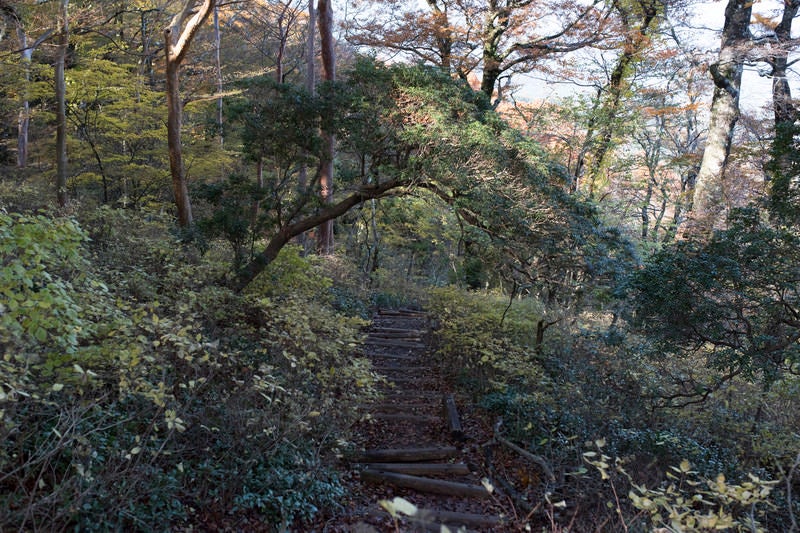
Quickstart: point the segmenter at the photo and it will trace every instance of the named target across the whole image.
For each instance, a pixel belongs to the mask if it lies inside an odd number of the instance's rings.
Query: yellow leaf
[[[398,512],[402,513],[408,516],[414,516],[417,512],[417,508],[415,505],[401,497],[396,497],[392,500],[381,500],[377,503],[383,508],[393,517],[397,517]]]

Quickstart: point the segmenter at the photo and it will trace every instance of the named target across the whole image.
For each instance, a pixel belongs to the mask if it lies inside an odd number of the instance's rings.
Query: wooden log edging
[[[489,515],[439,510],[433,509],[418,509],[417,514],[413,515],[413,518],[428,522],[438,522],[453,526],[493,527],[503,525],[505,522],[502,517]]]
[[[490,493],[484,486],[436,479],[391,472],[373,470],[369,468],[361,472],[361,480],[377,484],[387,483],[398,487],[407,488],[423,492],[452,496],[475,498],[490,498]]]
[[[385,462],[420,462],[446,459],[458,456],[460,452],[456,447],[421,447],[416,448],[380,449],[366,450],[354,456],[354,462],[364,463]]]
[[[397,473],[417,475],[434,474],[443,474],[466,475],[470,473],[469,467],[464,463],[390,463],[366,463],[362,465],[365,469],[370,469],[374,471],[397,472]]]
[[[415,422],[423,424],[432,424],[440,420],[435,416],[410,413],[392,412],[376,412],[369,414],[369,417],[375,420],[406,422]]]
[[[426,344],[419,342],[413,342],[397,339],[399,340],[395,340],[384,338],[377,338],[367,337],[363,343],[364,345],[386,347],[390,347],[404,349],[423,349],[428,348]]]
[[[453,395],[445,393],[442,398],[444,415],[451,438],[452,438],[458,441],[463,441],[465,436]]]

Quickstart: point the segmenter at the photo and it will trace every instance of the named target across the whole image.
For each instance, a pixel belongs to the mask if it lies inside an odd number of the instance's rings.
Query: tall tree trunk
[[[446,4],[444,10],[438,5],[437,0],[426,0],[427,4],[432,11],[436,22],[437,33],[435,37],[436,43],[441,61],[440,66],[444,71],[450,73],[452,69],[452,51],[453,43],[452,28],[449,21]]]
[[[625,95],[630,86],[630,77],[634,67],[650,43],[650,35],[656,28],[661,4],[659,0],[641,0],[632,8],[626,4],[616,6],[627,30],[624,46],[610,77],[609,82],[605,89],[605,95],[599,106],[596,119],[597,131],[594,138],[589,140],[591,146],[587,176],[589,180],[589,197],[593,199],[598,184],[602,179],[608,164],[608,158],[613,146],[613,137],[619,130],[620,116]],[[632,20],[635,16],[639,20]]]
[[[306,40],[305,61],[306,68],[305,87],[309,95],[313,96],[315,94],[316,82],[316,27],[317,21],[316,10],[314,0],[309,0],[308,7],[308,20]],[[308,181],[308,165],[303,161],[298,173],[298,195],[303,196],[307,195]],[[306,248],[308,239],[306,234],[303,233],[297,236],[297,241],[302,247],[304,252],[308,251]]]
[[[502,62],[504,58],[500,48],[500,41],[508,29],[510,22],[510,8],[503,5],[497,0],[490,0],[485,18],[482,37],[483,47],[482,51],[483,69],[481,81],[481,90],[491,99],[493,95],[497,81],[503,72]]]
[[[318,0],[318,22],[320,37],[323,72],[323,76],[326,81],[335,81],[336,77],[335,62],[335,43],[333,33],[333,13],[331,0]],[[320,162],[320,194],[322,203],[326,205],[331,204],[333,199],[333,188],[335,149],[336,141],[334,133],[330,131],[323,131],[323,152]],[[328,219],[321,224],[317,236],[317,244],[318,252],[322,254],[332,254],[334,245],[333,237],[333,219]]]
[[[55,74],[56,118],[57,122],[56,133],[56,190],[57,202],[60,207],[64,207],[68,204],[67,187],[67,173],[68,169],[67,144],[66,97],[66,91],[65,70],[69,39],[68,10],[68,0],[61,0],[59,16],[58,46],[55,65]]]
[[[212,13],[215,6],[215,0],[204,0],[197,8],[195,0],[187,0],[182,11],[173,18],[170,26],[165,31],[166,85],[168,117],[167,124],[168,147],[174,199],[177,209],[179,226],[186,227],[192,224],[193,217],[182,155],[181,129],[183,106],[180,97],[180,66],[186,55],[189,46],[202,25]]]
[[[317,14],[314,4],[314,0],[309,0],[308,13],[309,14],[305,56],[306,71],[305,86],[309,94],[314,95],[316,84],[316,64],[315,33]]]
[[[150,47],[151,42],[150,31],[147,17],[151,10],[144,10],[140,12],[140,29],[142,52],[141,68],[140,72],[142,76],[147,78],[148,86],[152,88],[156,85],[155,74],[153,67],[153,58],[155,54]]]
[[[777,52],[769,60],[772,70],[772,88],[775,134],[772,146],[770,200],[770,205],[773,216],[780,218],[793,214],[796,209],[793,198],[797,193],[792,194],[792,180],[795,174],[792,169],[798,162],[795,143],[795,137],[798,132],[797,121],[800,117],[792,99],[791,91],[787,77],[788,59],[791,43],[792,22],[800,7],[800,0],[790,0],[785,2],[781,21],[775,29],[775,35],[777,42]]]
[[[173,193],[178,215],[178,222],[180,226],[189,226],[193,220],[192,211],[182,155],[181,133],[182,117],[183,108],[179,92],[179,70],[180,64],[174,61],[166,60],[166,85],[168,116],[167,125],[168,147]],[[171,45],[166,44],[167,58],[171,55],[170,51]],[[170,43],[170,36],[167,32],[165,43]]]
[[[750,42],[749,28],[753,2],[749,0],[728,0],[725,12],[725,18],[718,61],[709,67],[715,87],[711,107],[711,115],[706,144],[696,182],[693,197],[691,218],[688,222],[686,230],[689,235],[706,235],[720,223],[725,207],[724,202],[725,174],[732,144],[734,129],[739,117],[739,97],[743,67],[743,55]]]
[[[651,178],[647,183],[645,194],[640,205],[641,230],[640,235],[642,241],[646,241],[649,237],[650,225],[650,204],[653,194],[653,181]]]
[[[218,95],[217,102],[217,125],[220,145],[224,147],[223,112],[223,99],[222,95],[223,89],[223,80],[221,66],[221,34],[219,22],[219,6],[215,5],[213,11],[213,20],[215,51],[215,62],[217,81],[217,91]]]
[[[17,28],[17,34],[20,47],[21,63],[23,70],[24,81],[23,99],[19,113],[18,120],[17,163],[18,168],[24,168],[27,166],[30,119],[30,106],[28,94],[30,79],[30,69],[33,51],[35,46],[29,46],[28,43],[27,35],[22,25],[18,23]]]

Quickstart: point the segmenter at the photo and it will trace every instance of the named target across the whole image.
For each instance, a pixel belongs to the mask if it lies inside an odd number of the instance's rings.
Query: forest
[[[480,469],[497,521],[470,531],[800,532],[800,116],[794,98],[798,0],[719,0],[705,5],[693,0],[272,0],[0,0],[0,531],[89,531],[414,531],[401,515],[409,494],[361,484],[347,462],[376,427],[363,406],[385,400],[387,378],[368,355],[364,339],[379,312],[413,312],[430,323],[425,357],[475,429],[534,461]],[[381,515],[382,521],[356,513],[359,502]],[[461,446],[479,450],[482,436]],[[718,27],[703,18],[719,11]]]

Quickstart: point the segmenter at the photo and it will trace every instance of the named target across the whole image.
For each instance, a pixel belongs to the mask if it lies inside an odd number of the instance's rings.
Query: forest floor
[[[442,376],[443,372],[430,357],[431,320],[424,313],[410,310],[377,312],[362,348],[378,372],[385,376],[384,397],[372,404],[364,406],[364,418],[355,429],[356,452],[345,458],[341,468],[347,491],[341,512],[312,527],[312,531],[371,533],[433,531],[468,531],[491,532],[523,531],[535,514],[540,522],[544,517],[535,495],[541,491],[542,468],[499,442],[493,432],[493,422]],[[417,509],[404,509],[397,496],[411,503]],[[385,508],[387,500],[400,507],[393,512]],[[501,480],[503,487],[493,485]]]

